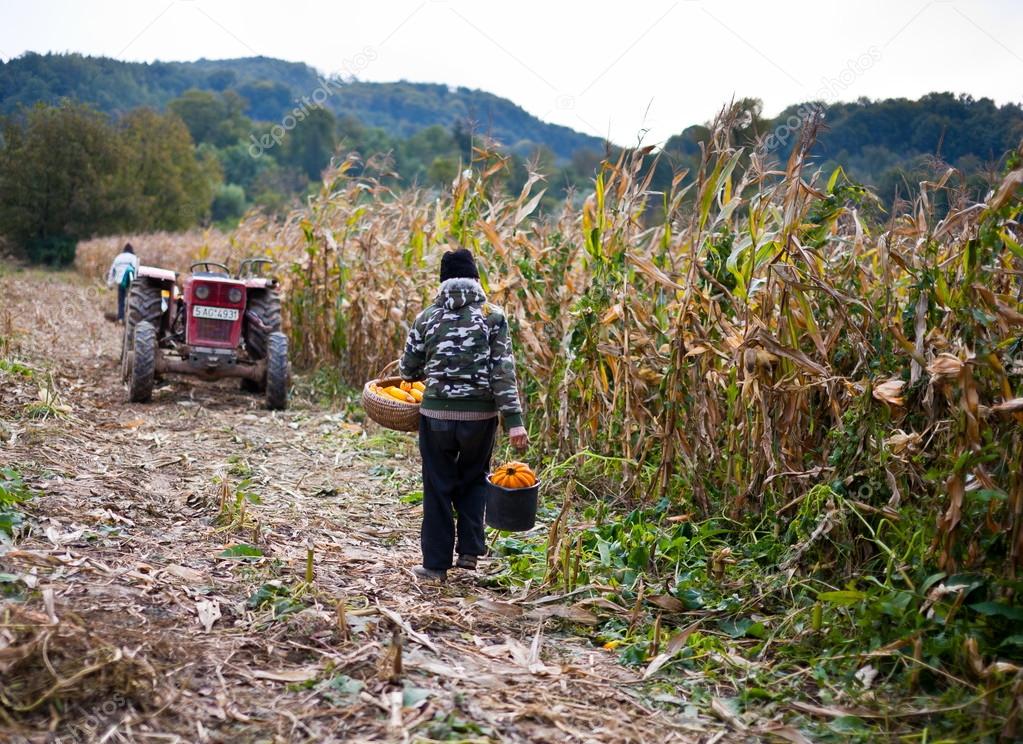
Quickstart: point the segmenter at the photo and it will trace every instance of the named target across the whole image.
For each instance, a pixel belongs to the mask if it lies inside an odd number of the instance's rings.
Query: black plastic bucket
[[[529,487],[514,489],[508,489],[494,484],[488,480],[487,489],[485,520],[487,525],[498,530],[518,532],[531,530],[535,525],[538,500],[539,482]]]

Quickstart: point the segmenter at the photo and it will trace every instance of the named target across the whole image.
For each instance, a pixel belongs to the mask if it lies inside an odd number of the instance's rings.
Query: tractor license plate
[[[238,320],[239,314],[238,309],[195,305],[193,308],[192,317],[231,321]]]

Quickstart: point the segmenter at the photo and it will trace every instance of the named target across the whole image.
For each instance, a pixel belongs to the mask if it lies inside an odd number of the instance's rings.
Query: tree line
[[[218,161],[195,150],[187,128],[178,116],[140,108],[115,122],[85,105],[65,102],[58,106],[40,105],[0,122],[0,233],[35,262],[58,265],[72,261],[77,239],[125,231],[180,230],[196,224],[208,211],[216,184],[221,180]]]
[[[303,103],[275,122],[250,118],[251,105],[236,90],[215,91],[192,89],[169,101],[163,111],[142,107],[117,116],[66,100],[55,106],[40,104],[0,118],[0,233],[34,261],[58,264],[71,259],[77,239],[118,232],[182,229],[202,223],[231,228],[249,208],[279,215],[317,190],[322,171],[336,154],[356,154],[356,171],[373,157],[384,164],[375,173],[391,187],[445,188],[474,159],[474,148],[492,145],[477,122],[461,118],[449,127],[433,125],[403,136],[369,125],[354,116]],[[1018,105],[947,94],[932,94],[920,99],[793,107],[777,117],[764,117],[759,99],[743,99],[733,104],[732,139],[748,153],[759,147],[765,157],[784,162],[813,109],[824,116],[812,155],[826,173],[841,165],[850,177],[873,187],[886,211],[914,195],[921,182],[939,178],[950,166],[959,170],[948,183],[970,199],[981,200],[999,173],[1004,155],[1023,139],[1023,112]],[[510,194],[517,194],[532,171],[544,174],[547,188],[540,210],[554,210],[567,197],[580,199],[606,155],[617,156],[621,149],[609,146],[604,153],[583,147],[566,160],[544,144],[523,149],[501,147],[506,157],[500,181]],[[699,124],[666,141],[651,168],[650,190],[667,191],[675,175],[685,170],[693,178],[710,132]],[[940,191],[935,199],[950,199]]]
[[[285,124],[255,121],[245,114],[246,103],[237,93],[190,90],[169,102],[164,112],[141,107],[119,117],[107,115],[87,105],[66,100],[55,106],[40,104],[0,119],[0,233],[35,262],[59,264],[72,260],[76,241],[92,236],[120,232],[184,229],[202,223],[231,228],[248,209],[256,208],[272,214],[285,212],[317,189],[321,174],[337,153],[355,153],[365,159],[382,155],[389,184],[396,186],[444,187],[472,162],[474,144],[480,143],[471,123],[460,121],[450,128],[433,125],[406,137],[394,137],[351,116],[338,117],[326,108],[311,105]],[[519,190],[533,167],[552,176],[551,202],[590,179],[601,158],[597,153],[581,152],[568,163],[559,164],[552,150],[537,146],[529,156],[508,155],[506,188]]]
[[[821,114],[820,126],[811,155],[825,173],[840,165],[850,177],[873,188],[883,208],[890,209],[899,201],[910,201],[918,192],[920,182],[937,179],[951,167],[958,171],[952,183],[976,201],[999,179],[1007,155],[1023,141],[1023,108],[1017,102],[998,105],[990,99],[935,91],[916,100],[901,98],[874,100],[862,98],[855,101],[824,104],[813,102],[790,106],[774,117],[763,116],[762,101],[750,97],[734,103],[742,114],[736,117],[734,141],[749,149],[759,141],[767,141],[770,155],[782,162],[787,159],[812,111]],[[668,140],[662,148],[669,163],[689,166],[698,161],[701,146],[708,142],[709,130],[706,125],[693,125]],[[667,166],[655,181],[663,184],[669,181],[671,168]]]
[[[244,113],[256,122],[279,123],[301,99],[326,82],[333,93],[320,102],[337,116],[351,116],[371,128],[379,128],[392,137],[403,140],[435,124],[449,131],[457,121],[475,121],[479,131],[500,140],[510,151],[525,157],[539,144],[551,149],[559,161],[568,161],[578,149],[601,152],[603,139],[538,119],[508,99],[483,91],[434,83],[361,81],[356,76],[374,62],[376,51],[366,48],[334,60],[340,74],[326,77],[308,65],[265,57],[177,62],[138,63],[78,54],[40,54],[29,52],[0,64],[0,115],[15,113],[21,107],[44,103],[55,105],[65,98],[87,103],[106,113],[114,115],[143,106],[164,110],[170,101],[193,89],[218,93],[233,92],[244,101]]]

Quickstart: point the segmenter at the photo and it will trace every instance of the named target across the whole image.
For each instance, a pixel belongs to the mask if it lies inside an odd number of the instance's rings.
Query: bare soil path
[[[174,379],[159,385],[151,405],[128,404],[116,374],[120,329],[101,316],[111,296],[69,275],[20,272],[0,276],[0,338],[8,338],[7,357],[22,360],[29,369],[0,369],[0,465],[15,467],[40,494],[24,505],[27,530],[15,544],[0,547],[0,741],[220,742],[367,741],[650,742],[732,740],[725,724],[659,709],[639,691],[636,674],[616,663],[614,655],[570,634],[551,608],[570,604],[483,588],[478,575],[460,574],[444,587],[417,583],[409,570],[418,562],[419,507],[399,499],[419,487],[414,440],[362,425],[298,399],[287,412],[271,413],[229,381],[212,385]],[[225,559],[223,550],[239,545],[257,547],[262,556]]]

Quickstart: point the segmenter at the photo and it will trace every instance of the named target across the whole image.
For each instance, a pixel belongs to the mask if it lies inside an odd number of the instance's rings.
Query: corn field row
[[[409,323],[435,290],[440,253],[458,244],[475,250],[490,299],[504,307],[513,327],[531,431],[546,456],[565,456],[585,450],[621,459],[622,471],[606,481],[607,497],[650,503],[664,495],[700,514],[722,511],[734,517],[791,513],[818,483],[830,489],[819,514],[840,497],[894,520],[902,503],[936,514],[933,555],[944,571],[997,560],[1008,577],[1023,567],[1023,340],[1020,158],[1013,156],[1003,184],[982,204],[965,203],[952,192],[945,215],[932,209],[933,194],[946,189],[951,172],[921,185],[918,199],[891,215],[841,172],[817,173],[806,154],[814,136],[812,123],[784,165],[771,164],[761,152],[734,148],[726,115],[716,126],[697,173],[679,173],[667,193],[649,192],[652,150],[633,151],[603,165],[590,194],[569,201],[557,215],[537,219],[545,181],[535,174],[514,199],[500,188],[506,164],[497,153],[477,151],[477,161],[442,195],[421,190],[392,191],[374,178],[372,161],[355,177],[351,159],[326,175],[321,190],[282,222],[252,215],[229,239],[209,234],[161,250],[161,260],[180,270],[190,256],[237,257],[256,247],[280,262],[294,361],[300,366],[332,365],[356,387],[399,355]],[[79,248],[80,269],[111,249],[94,243]]]
[[[288,265],[290,330],[302,364],[338,364],[346,380],[357,386],[398,355],[410,318],[432,295],[440,252],[455,244],[470,247],[479,255],[489,296],[507,309],[515,332],[532,429],[551,453],[587,450],[626,459],[622,493],[646,500],[669,494],[704,512],[719,507],[736,516],[792,504],[818,481],[879,510],[896,510],[903,500],[933,499],[940,512],[939,565],[947,569],[978,563],[997,544],[1010,574],[1019,567],[1023,553],[1023,459],[1018,426],[1023,418],[1020,214],[1019,163],[985,205],[959,203],[941,218],[929,206],[949,174],[921,187],[920,197],[901,214],[884,218],[868,193],[837,172],[825,180],[805,162],[811,132],[781,170],[730,145],[723,122],[697,173],[679,176],[669,194],[648,193],[649,152],[632,153],[605,165],[579,210],[567,207],[554,220],[531,219],[544,190],[538,176],[513,200],[498,195],[502,162],[492,153],[480,153],[476,170],[459,178],[444,198],[416,191],[393,194],[369,178],[346,178],[343,165],[308,206],[279,227],[250,223],[248,244],[264,243]]]

